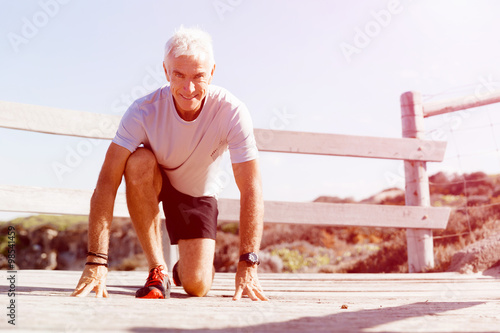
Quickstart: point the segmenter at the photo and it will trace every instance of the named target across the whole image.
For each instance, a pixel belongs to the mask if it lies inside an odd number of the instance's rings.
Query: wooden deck
[[[81,272],[71,271],[57,271],[25,270],[16,272],[16,331],[67,332],[161,332],[165,331],[266,332],[500,332],[500,269],[496,268],[481,274],[461,275],[457,273],[399,274],[260,274],[261,283],[271,301],[267,302],[253,302],[247,298],[236,302],[232,301],[234,274],[217,272],[212,290],[206,298],[187,297],[181,288],[174,287],[170,300],[138,300],[133,297],[135,291],[146,279],[147,272],[110,272],[108,278],[109,299],[98,299],[94,297],[78,298],[69,297],[79,278]],[[0,328],[14,328],[7,323],[6,308],[10,299],[6,294],[7,272],[2,270],[0,282],[3,313]]]

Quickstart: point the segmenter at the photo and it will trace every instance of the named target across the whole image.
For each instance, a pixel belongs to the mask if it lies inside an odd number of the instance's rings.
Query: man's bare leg
[[[163,254],[161,231],[161,223],[158,196],[161,190],[162,182],[162,176],[154,154],[146,149],[140,148],[129,157],[125,170],[127,204],[132,221],[138,237],[151,269],[161,264],[167,269]],[[211,288],[214,273],[213,266],[215,247],[215,240],[204,238],[179,240],[179,260],[178,271],[182,285],[187,293],[194,296],[205,296]]]
[[[210,289],[213,281],[214,272],[213,261],[214,263],[215,244],[215,240],[206,238],[198,238],[196,239],[182,239],[178,241],[179,251],[179,258],[178,271],[181,282],[184,289],[189,295],[202,297],[206,295]]]
[[[129,212],[136,232],[149,265],[149,269],[162,265],[167,269],[163,254],[161,230],[161,222],[158,197],[162,186],[162,178],[160,170],[154,154],[146,148],[139,148],[130,156],[125,167],[126,195]]]

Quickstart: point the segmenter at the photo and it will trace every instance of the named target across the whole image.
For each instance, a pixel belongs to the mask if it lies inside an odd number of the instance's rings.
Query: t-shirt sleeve
[[[258,156],[258,151],[254,135],[252,120],[249,112],[245,105],[241,104],[237,108],[233,118],[231,119],[229,132],[228,135],[228,148],[230,153],[231,163],[240,163],[256,159]]]
[[[136,103],[133,103],[126,112],[122,118],[116,134],[112,142],[123,147],[127,149],[132,153],[136,150],[138,146],[145,142],[146,136],[145,130],[144,128],[140,110]]]

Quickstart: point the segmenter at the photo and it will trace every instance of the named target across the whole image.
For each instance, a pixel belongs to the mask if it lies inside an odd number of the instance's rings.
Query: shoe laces
[[[161,284],[163,284],[166,275],[162,272],[163,268],[164,267],[160,265],[152,269],[151,270],[147,279],[146,286]]]

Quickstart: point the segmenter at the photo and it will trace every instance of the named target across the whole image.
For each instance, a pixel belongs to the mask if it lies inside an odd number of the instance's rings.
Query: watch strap
[[[261,263],[257,254],[253,252],[249,252],[249,253],[242,254],[239,259],[240,263],[242,261],[244,261],[251,264],[255,264],[259,265]]]

